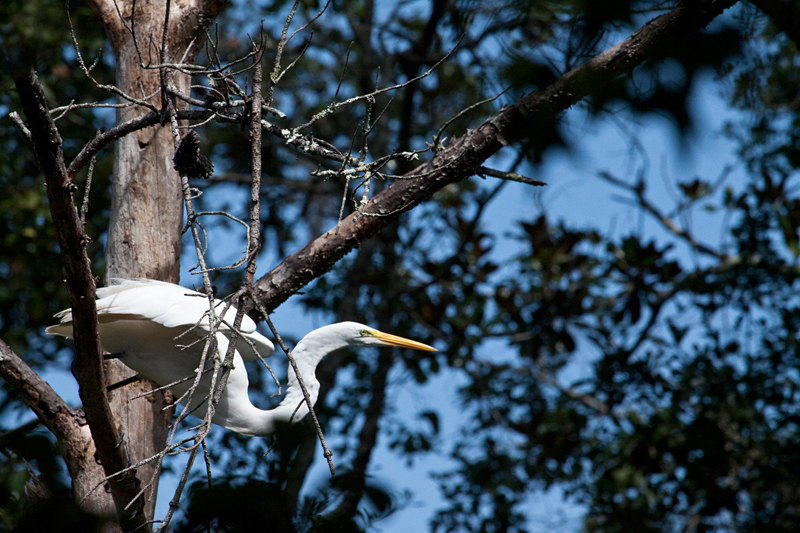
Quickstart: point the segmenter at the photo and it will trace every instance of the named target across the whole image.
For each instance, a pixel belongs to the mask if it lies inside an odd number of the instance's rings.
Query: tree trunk
[[[150,278],[178,283],[180,275],[180,250],[183,206],[180,179],[172,165],[174,144],[169,125],[149,127],[116,142],[111,213],[106,255],[106,278]],[[123,1],[93,0],[92,5],[103,22],[116,59],[116,86],[127,95],[162,109],[161,77],[184,94],[189,94],[190,78],[184,75],[140,66],[162,63],[194,62],[208,27],[218,13],[221,3],[216,0],[197,0],[171,3],[164,60],[160,58],[166,1]],[[165,408],[172,401],[162,391],[133,400],[129,399],[152,390],[155,384],[143,380],[114,391],[109,399],[132,464],[155,455],[164,448],[173,411]],[[145,503],[143,509],[149,519],[153,518],[158,486],[157,461],[137,468],[137,476],[145,492]],[[102,467],[92,464],[91,471],[74,481],[76,496],[80,498],[103,478]],[[105,363],[106,383],[115,383],[135,373],[117,361],[109,361]],[[102,489],[93,493],[92,511],[115,516],[111,499]],[[117,122],[121,123],[148,112],[147,107],[135,105],[117,110]],[[128,102],[120,96],[120,103]]]
[[[120,530],[114,502],[111,493],[107,488],[107,482],[97,486],[105,476],[103,468],[96,460],[96,450],[89,426],[85,425],[81,428],[80,439],[83,449],[80,464],[75,467],[74,471],[70,470],[75,499],[80,505],[83,510],[94,515],[104,517],[101,533],[114,533]]]
[[[106,277],[158,279],[178,283],[179,268],[182,215],[182,198],[179,177],[172,167],[173,140],[169,128],[155,125],[123,138],[116,143],[110,224],[108,233]],[[165,446],[172,410],[163,410],[167,404],[164,392],[155,393],[130,401],[131,397],[152,391],[154,384],[146,379],[114,391],[109,399],[112,409],[117,416],[132,463],[155,455]],[[159,70],[141,70],[137,53],[132,39],[115,47],[117,62],[117,87],[127,94],[141,97],[154,94],[160,86]],[[137,476],[143,485],[150,485],[144,510],[149,517],[153,516],[158,484],[157,462],[153,462],[138,468]],[[107,383],[115,383],[136,374],[117,360],[110,360],[105,365]],[[164,18],[159,9],[154,9],[148,20],[136,20],[142,35],[157,35]],[[121,123],[142,114],[146,109],[136,106],[117,110],[117,122]],[[189,83],[185,76],[178,76],[174,81],[185,93]]]

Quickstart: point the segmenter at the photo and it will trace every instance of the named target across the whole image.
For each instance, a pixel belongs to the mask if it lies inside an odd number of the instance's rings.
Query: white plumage
[[[97,306],[100,338],[104,350],[116,354],[125,365],[162,386],[187,378],[183,383],[171,385],[170,389],[180,399],[191,387],[210,328],[208,298],[204,294],[166,282],[142,279],[138,280],[112,280],[112,285],[97,290]],[[273,432],[276,421],[298,421],[308,413],[297,378],[292,370],[288,371],[288,385],[285,398],[277,408],[266,411],[254,407],[248,397],[249,383],[244,361],[273,355],[273,343],[257,332],[255,323],[246,315],[239,330],[243,336],[237,342],[232,369],[214,416],[213,422],[234,431],[250,435],[265,435]],[[293,354],[313,404],[318,396],[319,384],[315,376],[315,368],[328,353],[347,346],[395,346],[430,351],[436,350],[427,345],[378,331],[354,322],[342,322],[312,331],[297,344]],[[233,333],[225,323],[232,325],[237,310],[231,306],[222,317],[223,323],[215,336],[219,354],[224,357]],[[209,393],[211,372],[206,372],[193,394],[190,408],[203,417],[205,396]],[[47,333],[73,338],[71,309],[56,314],[61,322],[46,329]],[[227,303],[215,299],[216,314],[221,315]],[[206,368],[214,367],[211,353],[207,358]]]

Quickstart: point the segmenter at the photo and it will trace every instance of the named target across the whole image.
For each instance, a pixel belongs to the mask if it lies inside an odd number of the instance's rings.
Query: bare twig
[[[460,111],[443,125],[438,131],[433,140],[433,146],[435,151],[441,149],[443,142],[442,135],[447,128],[453,123],[460,118],[471,111],[483,105],[494,101],[507,92],[511,88],[509,87],[494,96],[475,103]]]
[[[340,102],[335,102],[329,105],[323,110],[316,114],[307,122],[296,128],[296,131],[300,131],[309,127],[321,119],[333,113],[337,110],[348,105],[378,96],[385,93],[395,91],[405,87],[429,76],[455,52],[457,45],[445,55],[425,72],[405,82],[380,89],[375,90],[367,94],[352,97]]]
[[[199,218],[203,216],[222,216],[230,219],[245,227],[247,241],[250,242],[251,238],[252,224],[248,225],[247,223],[225,211],[206,211],[195,213],[193,220],[187,222],[187,226],[184,230],[184,232],[191,227],[191,223],[196,223]],[[189,270],[191,272],[210,272],[214,271],[236,269],[246,262],[250,256],[250,252],[246,252],[244,257],[232,264],[218,267],[208,267],[204,270],[196,267]],[[204,254],[206,250],[204,246],[203,250]]]
[[[69,0],[67,0],[66,5],[67,20],[73,44],[80,67],[88,79],[98,88],[112,93],[130,102],[147,108],[154,112],[158,109],[146,99],[136,98],[127,94],[114,85],[103,84],[96,80],[91,73],[91,68],[87,67],[83,59],[71,19],[69,7]]]
[[[240,297],[238,310],[236,318],[239,322],[246,307],[244,298],[245,294],[259,307],[258,303],[253,297],[252,291],[254,275],[256,270],[256,252],[258,248],[260,225],[261,150],[261,103],[261,68],[259,63],[254,70],[255,74],[251,125],[252,169],[250,223],[251,222],[248,250],[249,259],[244,287],[245,291]],[[335,475],[335,467],[332,460],[332,452],[328,448],[311,399],[295,360],[268,315],[264,312],[264,317],[276,340],[286,354],[295,373],[314,424],[332,475]],[[270,103],[280,64],[280,49],[279,49],[270,83],[268,94],[265,103]],[[286,35],[291,18],[291,14],[286,21],[282,43],[286,43]],[[295,3],[292,14],[297,6]]]
[[[323,14],[332,0],[327,0],[323,6],[316,15],[290,35],[288,35],[288,31],[299,5],[299,0],[295,0],[289,14],[287,15],[279,42],[277,43],[275,59],[273,65],[273,69],[270,75],[270,82],[268,86],[267,93],[263,100],[267,106],[271,106],[273,102],[274,88],[278,82],[285,73],[295,62],[281,72],[281,61],[286,46],[294,36],[303,31]]]
[[[192,191],[185,173],[180,174],[187,217],[193,238],[206,294],[209,302],[208,318],[209,330],[193,384],[185,395],[186,399],[181,398],[184,408],[174,421],[168,443],[173,440],[178,423],[191,413],[190,408],[194,394],[199,383],[208,357],[212,358],[214,365],[210,386],[212,391],[217,386],[220,368],[224,368],[221,379],[223,386],[229,367],[223,367],[219,357],[213,357],[218,350],[216,343],[220,322],[214,306],[214,297],[200,240],[196,215],[194,211]],[[209,432],[214,413],[215,405],[214,401],[205,401],[206,411],[201,428],[194,434],[193,443],[180,481],[174,492],[167,513],[156,531],[162,531],[168,526],[178,505],[199,447]],[[178,115],[173,97],[167,97],[165,102],[175,146],[179,146],[180,142]],[[162,87],[162,91],[166,96],[167,90]],[[162,76],[162,84],[166,82]]]
[[[96,163],[96,153],[90,160],[84,192],[83,203],[82,201],[80,221],[81,219],[81,226],[85,228],[85,223],[86,215],[88,211],[89,199],[91,188],[95,163]]]
[[[250,131],[252,178],[250,204],[250,216],[248,234],[248,247],[246,255],[247,263],[244,287],[238,297],[239,303],[232,330],[239,331],[245,312],[244,299],[249,296],[249,289],[252,284],[256,268],[256,261],[260,237],[260,189],[261,167],[261,130],[262,92],[262,68],[260,56],[255,56],[254,61],[254,69],[253,91],[250,101]],[[224,366],[226,370],[232,366],[238,335],[233,335],[230,340],[225,358]],[[218,403],[224,390],[227,380],[227,372],[222,375],[218,385],[213,390],[213,404]]]
[[[14,123],[23,135],[29,142],[33,142],[32,136],[30,131],[27,127],[24,122],[16,111],[9,113],[9,116]]]
[[[338,81],[337,88],[333,96],[334,99],[338,98],[339,93],[349,64],[349,60],[350,54],[354,43],[352,40],[348,45],[347,52],[346,52],[341,74]]]
[[[481,166],[477,174],[485,175],[502,179],[519,182],[535,186],[544,186],[548,183],[535,179],[526,177],[514,172],[506,172]]]
[[[53,120],[57,121],[61,118],[66,115],[67,112],[77,109],[101,109],[105,108],[116,109],[121,109],[133,106],[136,104],[130,102],[118,104],[103,103],[97,102],[76,103],[72,102],[65,106],[56,107],[50,110],[51,114],[56,115]],[[155,93],[147,97],[149,99],[159,93]]]
[[[276,340],[286,355],[294,372],[300,386],[311,417],[321,444],[323,449],[323,454],[327,461],[332,476],[335,476],[335,466],[332,459],[333,454],[327,446],[321,426],[319,422],[308,392],[296,362],[291,352],[286,345],[275,327],[266,311],[257,300],[253,300],[256,306],[266,322]]]

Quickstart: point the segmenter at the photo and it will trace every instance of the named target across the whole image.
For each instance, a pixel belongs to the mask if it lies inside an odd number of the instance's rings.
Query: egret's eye
[[[363,337],[372,337],[374,336],[372,332],[370,330],[366,329],[361,329],[359,332],[360,336]]]

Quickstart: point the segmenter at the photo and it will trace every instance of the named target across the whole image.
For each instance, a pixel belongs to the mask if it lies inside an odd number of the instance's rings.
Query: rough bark
[[[116,141],[111,213],[107,252],[107,277],[136,278],[142,277],[178,282],[183,207],[180,179],[172,167],[173,138],[168,127],[154,124]],[[165,2],[145,2],[94,0],[89,2],[101,18],[116,58],[116,87],[128,96],[143,100],[157,109],[163,109],[163,84],[171,84],[185,94],[189,93],[190,77],[157,68],[146,68],[161,63],[191,63],[195,60],[208,27],[218,13],[223,1],[201,0]],[[172,413],[164,408],[172,401],[165,393],[154,393],[131,402],[129,398],[152,390],[155,386],[149,381],[141,381],[110,394],[111,406],[118,419],[132,461],[136,462],[154,455],[164,448]],[[157,462],[138,468],[138,474],[144,485],[148,485],[144,514],[153,517],[158,485]],[[117,361],[108,361],[105,368],[108,383],[113,383],[131,376],[133,372]],[[117,110],[117,124],[134,119],[153,109],[136,105]],[[171,6],[165,33],[166,5]],[[162,48],[162,35],[167,37]]]

